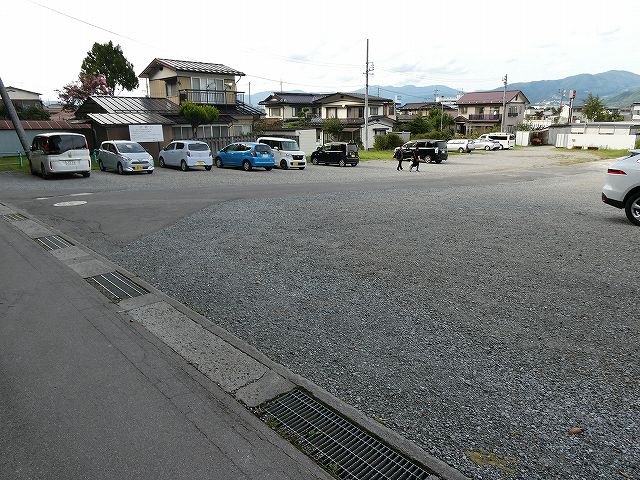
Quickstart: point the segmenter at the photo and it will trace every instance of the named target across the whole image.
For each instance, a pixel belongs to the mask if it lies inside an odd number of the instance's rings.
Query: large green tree
[[[199,105],[189,102],[185,102],[180,105],[179,112],[182,117],[192,126],[193,132],[193,138],[197,138],[197,130],[199,126],[209,124],[215,122],[219,117],[219,110],[211,105]]]
[[[605,106],[599,97],[600,96],[595,96],[589,93],[585,101],[583,108],[583,115],[588,119],[594,121],[603,121],[606,114]]]
[[[414,135],[430,132],[431,128],[428,122],[424,118],[421,114],[420,114],[414,116],[414,118],[406,124],[406,129]]]
[[[116,87],[129,91],[138,87],[139,83],[132,64],[125,58],[120,45],[113,45],[112,40],[105,44],[95,43],[83,61],[81,68],[80,77],[86,76],[90,77],[94,77],[101,74],[105,76],[107,84],[111,91],[115,91]]]
[[[337,139],[339,134],[343,131],[344,127],[338,118],[328,118],[323,121],[323,130],[331,135],[332,139]]]

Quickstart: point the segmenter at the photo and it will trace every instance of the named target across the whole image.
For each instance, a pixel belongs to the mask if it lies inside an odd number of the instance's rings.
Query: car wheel
[[[458,151],[460,153],[464,153],[464,149],[463,148],[459,148]]]
[[[124,173],[124,171],[121,163],[118,163],[117,166],[117,172],[119,175],[123,175]]]
[[[338,165],[341,167],[345,167],[346,165],[346,161],[344,159],[340,159]]]
[[[106,169],[103,164],[102,159],[101,161],[99,158],[98,163],[99,170],[104,172]]]
[[[47,180],[51,179],[51,174],[48,173],[45,168],[44,163],[41,163],[41,175],[43,179]]]
[[[160,156],[159,161],[159,165],[161,168],[165,168],[166,166],[165,162],[162,156],[161,158]]]
[[[313,157],[312,160],[312,164],[314,165],[318,165],[319,162],[318,161],[317,157]]]
[[[625,206],[625,212],[630,222],[635,225],[640,226],[640,192],[636,192],[627,199]]]
[[[266,171],[271,171],[273,167],[269,166],[265,167],[264,167]]]
[[[251,162],[248,160],[244,160],[242,164],[242,168],[246,171],[250,171],[252,168]]]
[[[219,168],[223,168],[223,163],[221,158],[217,157],[215,160],[216,167]]]
[[[485,150],[489,151],[490,150],[490,146],[486,145],[488,146],[485,146]]]
[[[82,172],[82,176],[85,178],[91,177],[90,176],[90,171],[86,171],[88,172]]]
[[[180,166],[181,170],[184,172],[188,171],[189,169],[189,168],[185,160],[182,160]]]
[[[288,162],[287,164],[286,160],[282,159],[280,162],[280,168],[284,170],[288,169]]]

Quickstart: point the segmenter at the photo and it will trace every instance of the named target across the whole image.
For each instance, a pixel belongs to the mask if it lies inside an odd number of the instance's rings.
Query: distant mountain
[[[521,89],[532,103],[558,102],[560,98],[559,90],[566,89],[565,101],[571,88],[577,91],[576,102],[581,104],[589,93],[600,97],[609,105],[608,97],[612,97],[626,91],[640,88],[640,75],[627,71],[614,70],[596,74],[581,74],[556,80],[545,80],[507,84],[510,90]],[[500,90],[500,86],[494,90]]]
[[[614,106],[628,106],[634,101],[640,101],[640,75],[627,71],[614,70],[596,74],[581,74],[555,80],[542,80],[507,84],[510,90],[519,89],[523,91],[532,104],[549,102],[558,103],[560,99],[559,89],[566,90],[565,99],[566,103],[570,88],[577,91],[576,104],[582,104],[589,93],[600,96],[607,105]],[[382,86],[374,85],[369,87],[369,94],[394,99],[402,104],[409,103],[434,101],[436,89],[439,96],[454,96],[460,93],[459,90],[443,85],[417,86],[412,85],[398,86]],[[259,102],[268,97],[273,91],[257,92],[251,96],[252,104],[257,108]],[[363,93],[365,88],[360,88],[356,93]],[[293,92],[304,92],[301,90],[293,90]],[[502,90],[501,86],[494,90]]]

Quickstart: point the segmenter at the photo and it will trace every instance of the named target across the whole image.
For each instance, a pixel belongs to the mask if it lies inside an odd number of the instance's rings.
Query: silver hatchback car
[[[141,145],[136,142],[123,140],[115,140],[102,142],[98,154],[98,164],[101,171],[111,170],[121,174],[128,172],[144,172],[152,174],[154,170],[154,163],[153,158]]]

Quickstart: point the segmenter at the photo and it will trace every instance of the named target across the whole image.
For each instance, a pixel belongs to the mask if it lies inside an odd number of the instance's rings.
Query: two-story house
[[[267,119],[277,118],[285,121],[297,119],[297,114],[307,108],[310,119],[310,127],[316,129],[316,136],[318,144],[332,140],[327,133],[322,130],[325,119],[337,118],[344,128],[336,140],[353,141],[362,144],[365,138],[365,94],[340,92],[326,94],[314,93],[303,93],[275,92],[258,104],[264,105]],[[368,133],[369,145],[365,148],[372,148],[375,136],[391,132],[395,119],[395,100],[371,95],[368,98]]]
[[[458,115],[457,108],[454,107],[444,102],[436,101],[438,102],[419,102],[407,103],[398,108],[398,121],[410,121],[415,116],[420,115],[424,117],[428,116],[430,110],[435,109],[440,110],[445,114],[453,118],[454,118]]]
[[[30,91],[7,85],[6,90],[14,106],[18,111],[32,107],[43,108],[43,104],[40,97],[40,93]],[[2,99],[0,99],[0,105],[3,105]]]
[[[221,64],[163,59],[155,58],[141,73],[139,77],[147,81],[148,97],[123,97],[91,96],[76,110],[76,117],[91,122],[96,145],[105,140],[130,139],[130,125],[152,125],[160,131],[161,141],[143,144],[152,154],[156,154],[161,144],[176,139],[193,138],[193,128],[179,115],[179,105],[187,100],[196,104],[216,106],[220,113],[218,120],[214,124],[198,126],[197,138],[208,139],[241,135],[249,133],[256,119],[260,118],[263,113],[244,102],[244,92],[238,91],[237,84],[243,73]]]
[[[456,119],[462,133],[468,135],[475,133],[480,133],[504,126],[505,131],[513,132],[515,125],[523,122],[525,111],[530,102],[521,90],[507,90],[506,94],[502,91],[480,92],[465,93],[457,102],[459,115]],[[503,103],[506,99],[506,113],[503,109]]]

